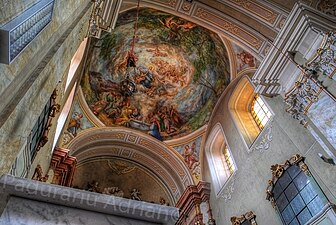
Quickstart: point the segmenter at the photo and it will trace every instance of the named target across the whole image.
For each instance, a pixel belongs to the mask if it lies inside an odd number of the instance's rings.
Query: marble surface
[[[0,220],[0,225],[17,225],[21,224],[28,225],[69,225],[67,224],[75,225],[91,225],[95,224],[104,225],[154,225],[159,223],[154,223],[121,217],[82,210],[53,204],[40,202],[17,197],[11,197],[3,214]]]
[[[126,224],[132,225],[153,224],[174,225],[179,215],[178,209],[173,207],[164,206],[106,195],[55,185],[14,177],[10,175],[4,175],[0,177],[0,215],[2,211],[0,219],[0,225],[23,224],[27,225],[34,224],[92,224],[102,225],[109,224],[121,225]]]
[[[319,97],[318,101],[313,104],[312,105],[309,109],[307,115],[318,128],[334,148],[336,148],[336,104],[328,95],[323,92],[322,92]]]

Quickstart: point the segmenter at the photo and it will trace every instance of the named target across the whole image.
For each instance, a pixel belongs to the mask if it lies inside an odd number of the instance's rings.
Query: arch
[[[192,176],[184,162],[180,159],[178,155],[163,143],[147,135],[129,128],[117,127],[104,127],[100,128],[93,128],[86,130],[78,135],[75,139],[72,140],[68,147],[71,155],[76,157],[79,164],[82,162],[91,158],[100,157],[114,157],[129,160],[140,165],[145,168],[157,177],[171,194],[176,202],[188,186],[194,184]]]
[[[244,76],[239,82],[233,92],[228,103],[229,107],[229,111],[237,128],[245,143],[248,149],[250,148],[260,133],[261,131],[255,120],[252,115],[251,110],[251,106],[254,99],[256,95],[254,88],[248,76]],[[268,109],[271,113],[270,107],[265,103]],[[269,117],[273,117],[273,114]]]
[[[224,132],[219,122],[213,128],[210,133],[207,140],[205,148],[206,156],[208,163],[211,176],[213,185],[215,190],[216,196],[219,196],[224,188],[225,185],[230,178],[237,169],[236,165],[233,158],[225,137]],[[232,172],[230,166],[225,158],[223,150],[227,146],[227,152],[231,155],[233,170]]]

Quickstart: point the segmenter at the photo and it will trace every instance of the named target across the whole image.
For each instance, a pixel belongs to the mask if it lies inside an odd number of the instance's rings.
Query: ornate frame
[[[255,221],[256,216],[253,211],[249,211],[251,212],[248,212],[244,214],[239,217],[231,217],[230,220],[232,224],[233,225],[239,225],[243,223],[244,221],[249,220],[252,225],[257,225],[256,219]]]
[[[277,181],[288,168],[293,165],[297,165],[306,175],[307,176],[311,176],[311,174],[306,163],[304,161],[305,159],[306,158],[298,154],[297,154],[293,156],[288,160],[286,160],[284,164],[276,164],[271,166],[272,175],[272,179],[268,181],[268,185],[266,189],[266,199],[270,201],[271,201],[273,209],[276,205],[273,193],[273,189]]]

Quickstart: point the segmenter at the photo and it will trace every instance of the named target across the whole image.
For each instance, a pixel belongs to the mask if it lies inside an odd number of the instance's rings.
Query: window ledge
[[[321,211],[307,222],[306,224],[312,225],[327,224],[336,224],[336,205],[333,204],[329,202],[327,205],[325,205]]]
[[[236,179],[236,175],[238,170],[238,168],[227,180],[224,184],[220,190],[216,195],[216,199],[223,198],[225,202],[227,202],[231,200],[233,192],[234,192],[234,188]]]

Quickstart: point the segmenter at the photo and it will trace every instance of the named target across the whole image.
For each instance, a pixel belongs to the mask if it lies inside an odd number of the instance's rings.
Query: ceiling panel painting
[[[94,126],[89,120],[86,116],[81,107],[78,101],[78,99],[75,99],[74,102],[72,112],[69,116],[68,123],[66,130],[63,132],[62,141],[63,139],[62,146],[63,146],[67,145],[70,141],[78,135],[81,131],[94,127]]]
[[[189,143],[174,147],[175,150],[183,157],[184,161],[188,167],[192,174],[196,180],[200,180],[201,179],[200,152],[201,152],[202,138],[204,136],[199,136],[194,140],[189,142]]]
[[[131,10],[123,13],[119,16],[115,30],[111,33],[104,33],[101,39],[92,40],[90,52],[81,84],[84,96],[93,114],[107,126],[124,126],[143,131],[161,140],[168,140],[184,136],[196,130],[207,123],[218,98],[230,81],[229,66],[229,61],[225,47],[218,35],[204,28],[176,16],[150,9],[141,9],[139,13],[138,29],[136,35],[134,49],[136,67],[127,67],[128,57],[132,44],[136,14],[136,10]],[[128,85],[125,91],[125,81]]]
[[[235,54],[237,62],[237,73],[241,73],[240,72],[249,68],[258,68],[259,64],[260,66],[260,61],[256,59],[253,55],[239,46],[235,44],[233,44],[233,50]]]

